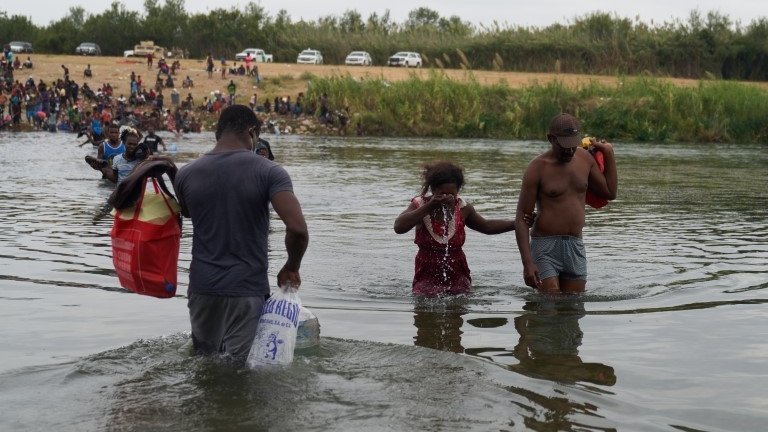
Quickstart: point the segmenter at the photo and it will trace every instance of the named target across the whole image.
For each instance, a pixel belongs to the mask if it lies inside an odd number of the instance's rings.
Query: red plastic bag
[[[134,207],[116,211],[111,233],[113,257],[113,262],[121,286],[139,294],[163,298],[169,298],[175,296],[177,284],[177,268],[181,235],[181,223],[178,204],[172,196],[167,196],[158,187],[157,182],[153,177],[154,193],[146,191],[146,181],[138,201]]]
[[[586,195],[586,203],[592,207],[598,209],[603,207],[608,204],[609,201],[594,194],[589,190],[587,190]],[[598,150],[594,150],[593,156],[595,159],[601,172],[604,172],[605,167],[604,158],[604,153]]]

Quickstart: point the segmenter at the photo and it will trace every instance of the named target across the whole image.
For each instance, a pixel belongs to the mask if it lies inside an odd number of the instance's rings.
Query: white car
[[[18,41],[13,41],[8,44],[10,48],[13,53],[33,53],[32,44],[28,42]]]
[[[372,60],[370,54],[364,51],[353,51],[346,57],[345,62],[346,65],[358,65],[369,66],[372,64]]]
[[[235,55],[236,60],[241,61],[245,59],[248,55],[250,53],[255,62],[265,62],[269,63],[273,62],[273,54],[266,54],[263,49],[252,48],[248,48]]]
[[[323,64],[323,57],[319,50],[306,49],[299,54],[297,59],[297,63],[302,64]]]
[[[388,66],[418,67],[422,67],[422,59],[419,53],[413,52],[398,52],[392,56],[388,60]]]

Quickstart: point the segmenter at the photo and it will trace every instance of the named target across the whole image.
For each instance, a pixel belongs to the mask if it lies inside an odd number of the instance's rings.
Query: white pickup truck
[[[262,62],[269,63],[273,62],[273,54],[266,54],[263,49],[252,48],[248,48],[235,55],[236,60],[241,61],[245,59],[249,53],[250,53],[255,62]]]

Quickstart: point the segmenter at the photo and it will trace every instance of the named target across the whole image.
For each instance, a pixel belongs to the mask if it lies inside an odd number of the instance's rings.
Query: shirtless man
[[[581,140],[578,120],[570,114],[562,113],[551,120],[547,136],[552,148],[535,158],[529,165],[524,174],[516,214],[516,227],[526,227],[523,215],[532,213],[536,206],[538,215],[531,230],[519,229],[515,233],[524,269],[524,280],[527,285],[545,294],[566,294],[583,292],[586,286],[587,266],[586,254],[581,236],[585,220],[585,197],[588,189],[599,196],[612,201],[617,196],[617,172],[612,144],[592,140],[591,145],[605,154],[605,171],[601,172],[596,162],[589,152],[580,147]]]

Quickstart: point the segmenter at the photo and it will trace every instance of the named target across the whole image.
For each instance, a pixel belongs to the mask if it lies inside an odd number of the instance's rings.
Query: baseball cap
[[[561,113],[552,119],[549,126],[549,134],[558,137],[558,144],[562,147],[570,148],[580,146],[582,141],[579,137],[579,121],[572,115],[565,113]]]

